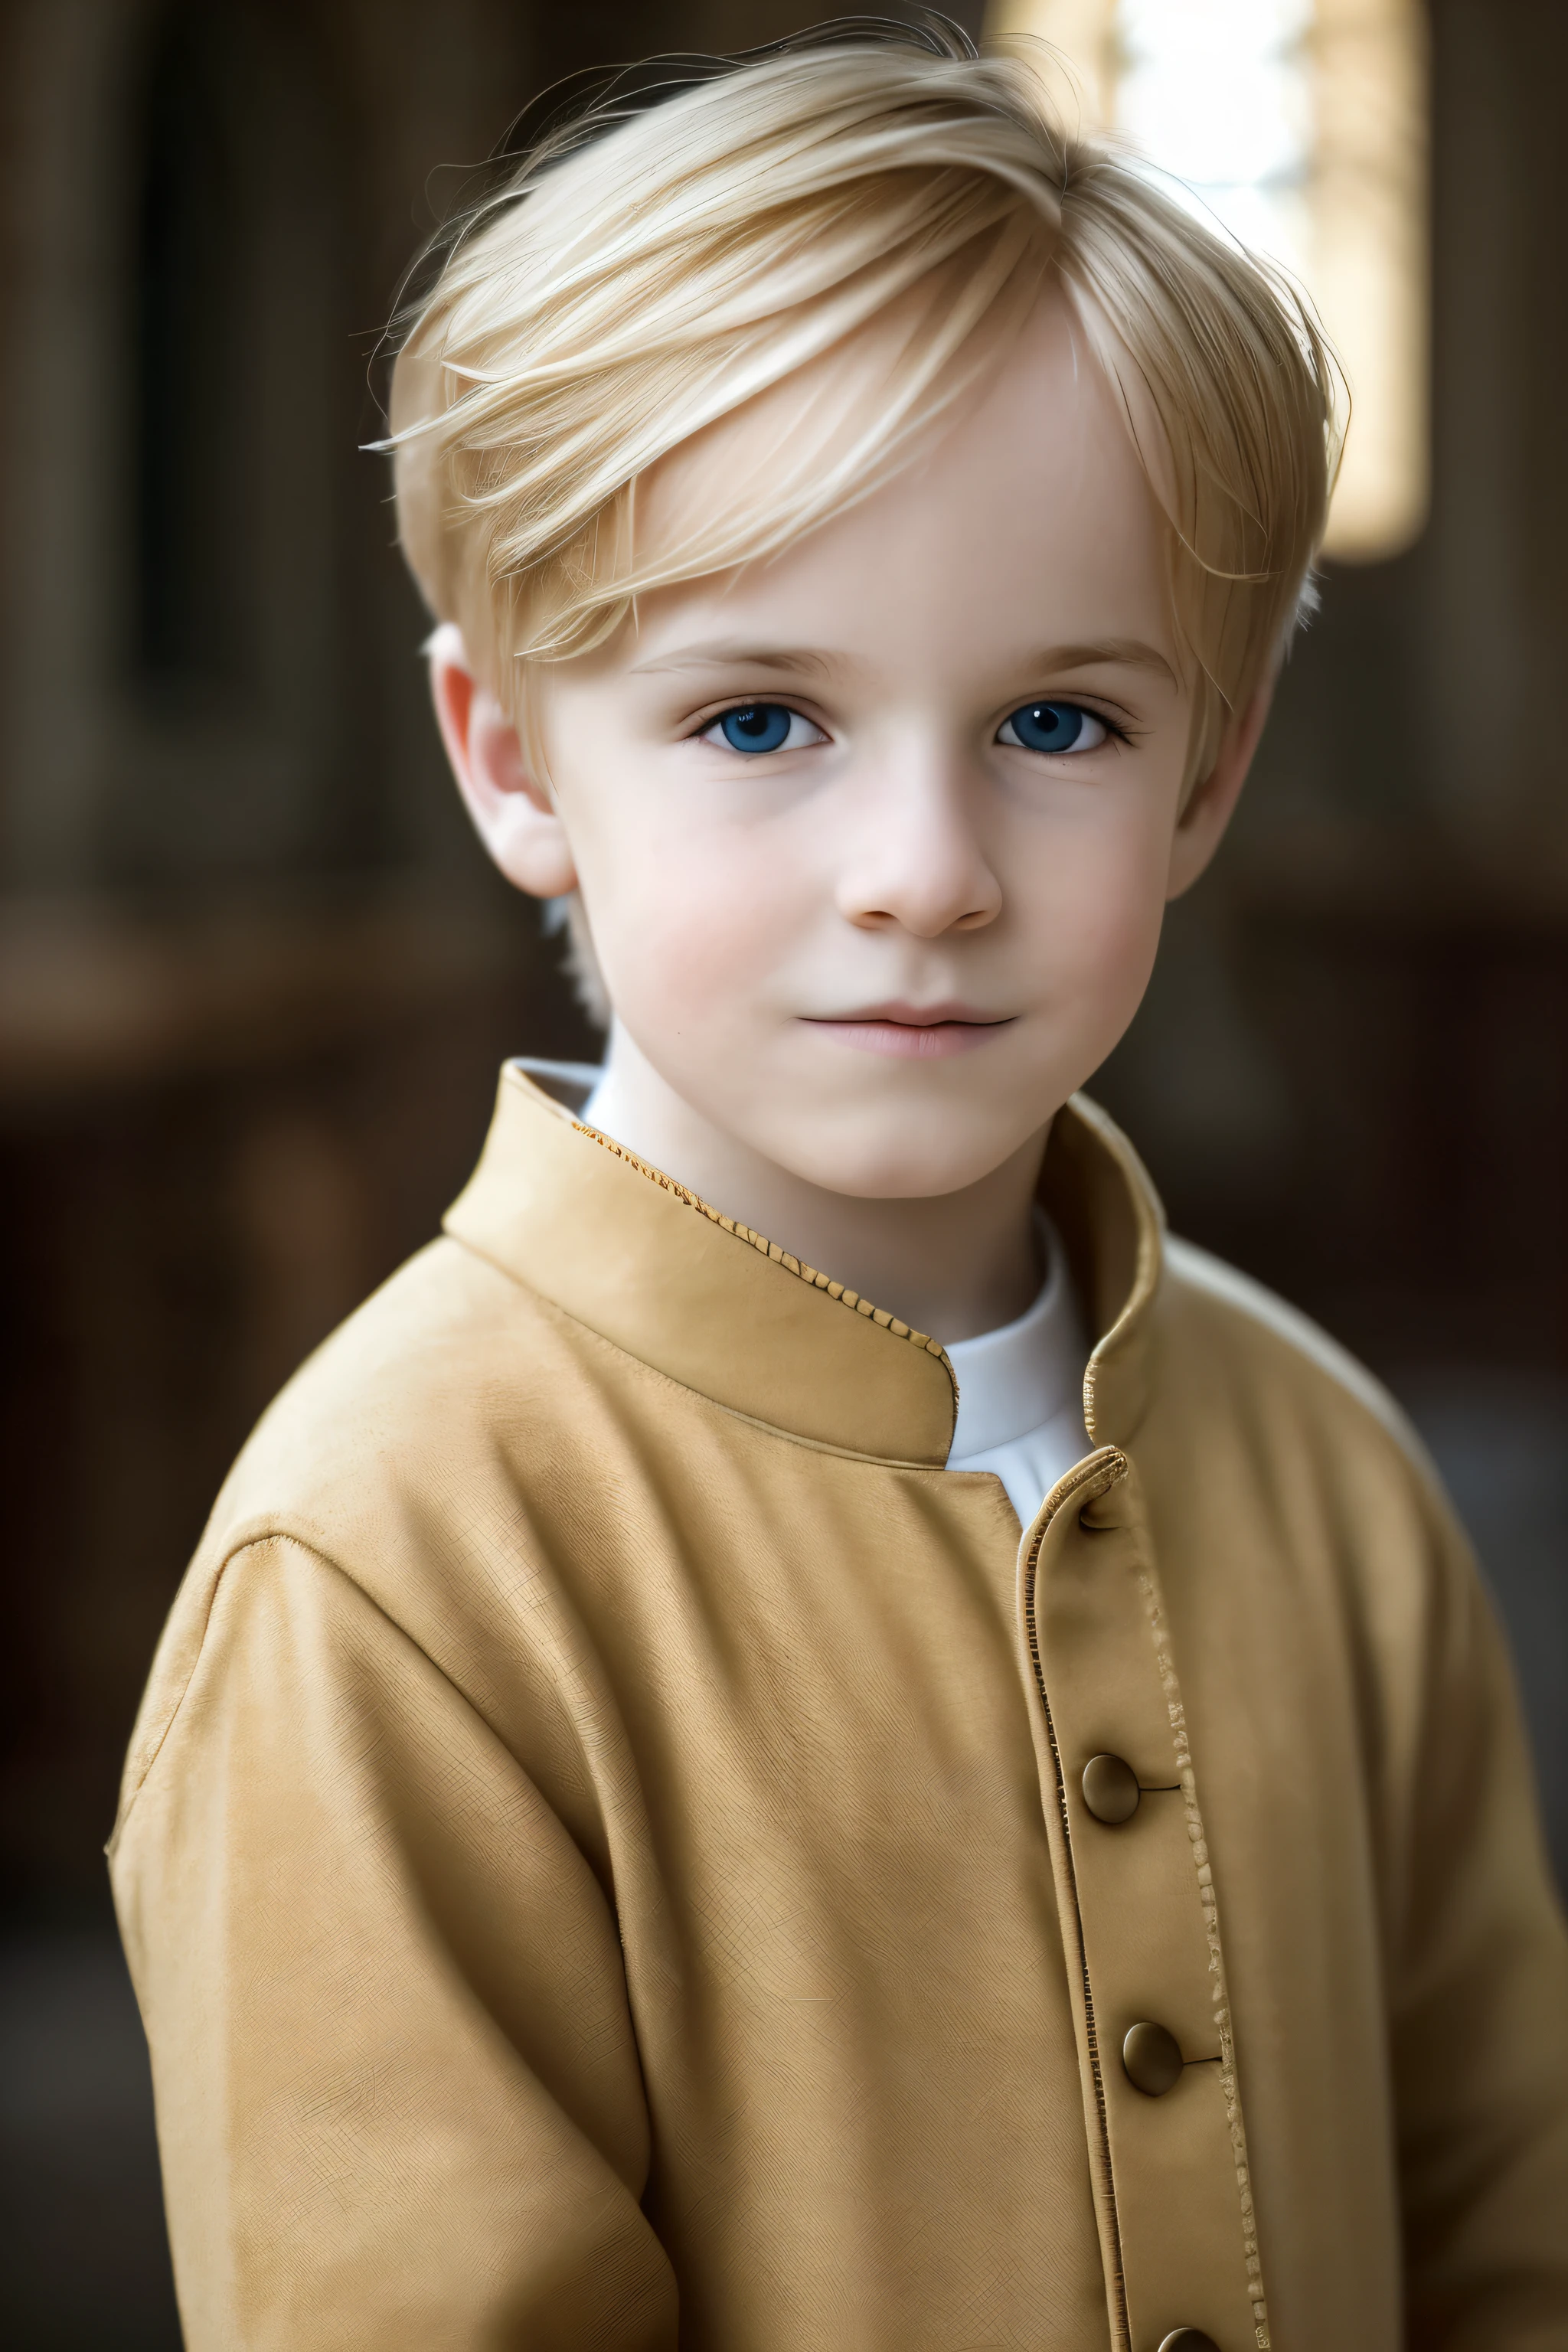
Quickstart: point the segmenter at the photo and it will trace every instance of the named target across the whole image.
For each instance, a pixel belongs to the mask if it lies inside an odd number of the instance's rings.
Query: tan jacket
[[[447,1227],[312,1360],[262,1423],[226,1487],[169,1622],[136,1733],[112,1853],[119,1911],[152,2046],[176,2273],[191,2351],[992,2352],[1153,2352],[1177,2331],[1288,2352],[1561,2352],[1568,2344],[1568,1950],[1546,1880],[1507,1666],[1461,1540],[1389,1405],[1320,1335],[1230,1271],[1173,1242],[1126,1142],[1082,1101],[1056,1122],[1043,1186],[1099,1339],[1086,1389],[1092,1449],[1023,1535],[994,1476],[944,1472],[955,1399],[942,1350],[628,1159],[509,1071],[482,1164]],[[1084,1766],[1111,1753],[1143,1790],[1129,1820],[1095,1817]]]

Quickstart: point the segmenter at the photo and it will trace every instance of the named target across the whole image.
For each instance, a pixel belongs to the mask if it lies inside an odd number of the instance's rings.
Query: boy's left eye
[[[828,740],[815,724],[786,706],[764,702],[741,704],[722,713],[701,730],[700,739],[750,756],[801,747]]]
[[[1018,708],[1004,722],[995,740],[1000,743],[1047,754],[1080,753],[1100,747],[1111,732],[1106,722],[1083,707],[1063,701],[1043,701]]]

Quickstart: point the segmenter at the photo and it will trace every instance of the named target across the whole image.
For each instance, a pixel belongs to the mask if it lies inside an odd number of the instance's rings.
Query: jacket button
[[[1163,2339],[1157,2352],[1220,2352],[1212,2337],[1202,2330],[1183,2326],[1170,2333]]]
[[[1151,2097],[1162,2096],[1170,2091],[1180,2078],[1184,2066],[1180,2046],[1168,2030],[1148,2021],[1135,2023],[1123,2038],[1122,2052],[1123,2067],[1133,2086]]]
[[[1108,1825],[1120,1825],[1130,1820],[1140,1805],[1142,1792],[1135,1772],[1124,1759],[1108,1752],[1092,1757],[1083,1769],[1081,1784],[1084,1801],[1092,1817]]]

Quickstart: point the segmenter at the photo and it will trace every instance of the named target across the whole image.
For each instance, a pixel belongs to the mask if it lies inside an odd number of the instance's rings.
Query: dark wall
[[[499,5],[90,5],[0,11],[0,82],[12,115],[0,159],[6,491],[0,514],[0,1472],[6,1498],[0,1697],[0,1898],[14,1909],[97,1897],[121,1750],[162,1616],[227,1462],[271,1390],[355,1299],[430,1234],[479,1145],[498,1061],[527,1037],[582,1043],[531,913],[491,879],[446,781],[416,654],[426,624],[394,546],[383,462],[359,453],[380,426],[371,362],[401,272],[447,194],[493,145],[534,75],[530,11]]]

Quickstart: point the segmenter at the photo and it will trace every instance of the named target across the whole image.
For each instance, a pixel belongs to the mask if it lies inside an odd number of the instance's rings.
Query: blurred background
[[[761,0],[0,0],[0,1439],[5,1629],[0,1667],[0,2336],[20,2352],[161,2352],[176,2345],[143,2049],[110,1920],[102,1861],[121,1752],[161,1620],[227,1463],[267,1398],[314,1342],[435,1226],[476,1153],[505,1053],[597,1054],[533,912],[489,876],[445,780],[416,653],[425,624],[394,550],[371,363],[404,265],[525,101],[569,72],[661,49],[731,50],[797,28],[823,13]],[[973,32],[1049,41],[1060,103],[1127,139],[1310,286],[1343,352],[1357,404],[1318,618],[1292,657],[1248,803],[1215,872],[1173,913],[1154,992],[1096,1090],[1133,1131],[1180,1229],[1285,1291],[1369,1360],[1415,1415],[1464,1511],[1515,1641],[1560,1870],[1568,1866],[1568,766],[1563,703],[1568,455],[1561,423],[1568,235],[1568,10],[1531,0],[1002,0],[949,10]]]

